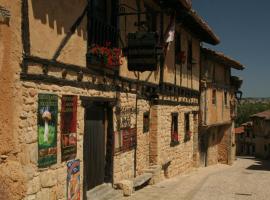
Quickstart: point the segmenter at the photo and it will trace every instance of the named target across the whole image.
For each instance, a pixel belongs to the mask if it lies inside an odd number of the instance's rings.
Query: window
[[[188,70],[192,70],[193,58],[192,42],[190,39],[188,42],[188,67],[187,65]]]
[[[145,112],[143,115],[143,133],[145,133],[149,132],[149,127],[150,121],[149,116],[149,112]]]
[[[116,1],[104,0],[94,0],[92,1],[91,2],[91,8],[92,10],[91,15],[89,21],[89,27],[90,31],[88,32],[89,34],[89,45],[90,47],[93,43],[94,44],[102,46],[106,46],[104,45],[109,42],[110,43],[112,47],[117,47],[118,43],[118,33],[116,25],[117,25],[117,17],[116,13],[117,7]]]
[[[190,140],[191,136],[190,123],[190,114],[189,113],[185,113],[184,118],[185,121],[184,122],[185,128],[184,126],[185,130],[185,141],[186,141]]]
[[[247,130],[246,135],[247,138],[251,137],[250,136],[250,130]]]
[[[212,104],[216,105],[217,101],[216,100],[216,90],[212,90]]]
[[[152,32],[156,32],[157,30],[157,15],[155,11],[156,10],[153,10],[150,6],[146,5],[145,4],[146,16],[146,24],[148,31]]]
[[[171,145],[175,145],[179,144],[178,131],[178,113],[172,113],[172,117],[171,132]]]
[[[182,59],[181,50],[181,34],[177,32],[176,31],[175,42],[175,64],[181,64],[183,57]]]
[[[228,95],[226,90],[224,93],[224,98],[225,106],[229,105],[228,104]]]

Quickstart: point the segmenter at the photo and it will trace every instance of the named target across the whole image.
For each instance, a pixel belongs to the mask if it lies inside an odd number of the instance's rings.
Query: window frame
[[[179,144],[180,144],[179,139],[179,125],[178,127],[179,119],[179,113],[173,112],[175,113],[171,113],[171,146],[175,146]]]
[[[175,50],[174,48],[175,52],[175,64],[181,65],[181,61],[182,62],[180,58],[180,55],[182,51],[182,38],[181,38],[182,36],[180,32],[176,31],[175,36]]]
[[[217,90],[216,89],[212,89],[212,105],[217,105]]]
[[[185,138],[185,142],[189,141],[191,138],[191,133],[192,135],[190,123],[191,122],[190,117],[190,113],[188,112],[189,113],[184,113],[184,126]]]
[[[148,133],[150,129],[150,112],[148,111],[146,112],[144,112],[143,115],[143,133]],[[147,123],[145,119],[147,118]],[[146,123],[148,124],[145,124]]]
[[[187,69],[191,71],[193,66],[192,67],[193,63],[193,43],[191,39],[189,40],[188,41],[187,59]]]

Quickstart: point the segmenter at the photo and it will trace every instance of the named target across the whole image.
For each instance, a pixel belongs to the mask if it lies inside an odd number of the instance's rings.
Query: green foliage
[[[48,138],[48,142],[45,142],[44,139],[44,128],[45,130],[44,126],[39,126],[38,129],[39,145],[39,146],[41,149],[46,148],[48,148],[56,146],[56,133],[55,126],[50,126],[49,124],[49,131]]]
[[[250,116],[257,113],[265,111],[270,109],[270,103],[243,103],[245,104],[240,104],[238,107],[238,115],[236,121],[236,127],[237,127],[246,122],[250,121]]]

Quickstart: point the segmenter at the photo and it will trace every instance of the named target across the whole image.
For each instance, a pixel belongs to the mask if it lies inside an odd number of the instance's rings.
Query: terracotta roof
[[[266,110],[266,111],[252,115],[251,118],[257,118],[255,117],[259,118],[262,118],[266,120],[270,120],[270,110]]]
[[[235,69],[242,70],[244,69],[244,66],[239,62],[227,56],[220,52],[217,52],[213,50],[206,48],[202,48],[201,50],[203,54],[207,55],[212,57],[223,64]]]
[[[244,123],[243,122],[242,126],[252,126],[253,124],[253,122],[251,121],[248,122]]]
[[[184,18],[181,20],[183,20],[183,24],[192,31],[203,41],[210,44],[216,45],[220,43],[220,39],[219,38],[213,31],[209,25],[192,9],[186,11]]]
[[[244,127],[242,125],[241,127],[235,128],[235,134],[240,134],[244,133]]]

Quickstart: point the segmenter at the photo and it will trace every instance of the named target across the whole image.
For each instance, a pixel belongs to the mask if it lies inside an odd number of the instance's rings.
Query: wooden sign
[[[61,114],[61,145],[62,161],[66,161],[68,160],[75,159],[77,151],[77,100],[77,96],[65,95],[62,97]]]
[[[38,97],[38,117],[37,115],[38,121],[38,166],[41,167],[47,167],[53,164],[57,163],[57,133],[58,103],[58,99],[57,95],[51,94],[39,94]]]
[[[158,37],[156,33],[154,32],[137,32],[135,33],[129,33],[128,36],[128,48],[126,49],[124,54],[126,54],[128,59],[128,69],[131,71],[153,71],[157,70],[158,62],[157,56],[161,54],[162,54],[162,49],[158,48],[157,45],[157,41]]]

